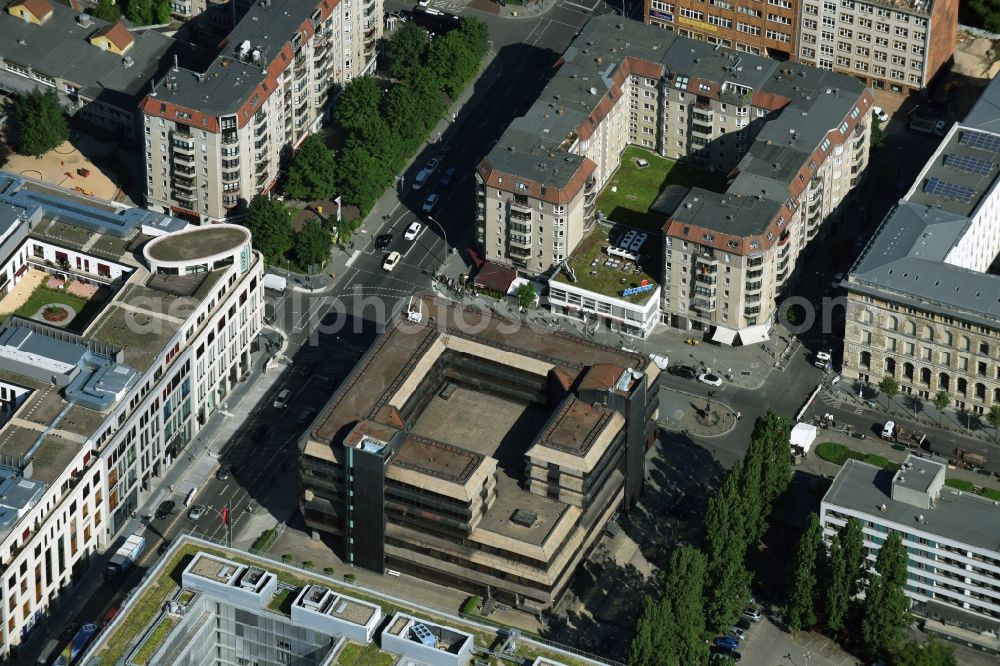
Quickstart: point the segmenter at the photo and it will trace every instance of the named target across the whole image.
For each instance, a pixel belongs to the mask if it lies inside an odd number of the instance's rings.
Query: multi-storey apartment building
[[[911,611],[941,625],[938,632],[949,633],[949,626],[964,630],[962,636],[996,650],[1000,637],[1000,557],[999,540],[1000,510],[992,500],[945,486],[946,464],[909,455],[898,471],[893,472],[856,460],[847,460],[822,500],[820,517],[825,539],[830,540],[852,517],[862,521],[868,568],[873,566],[880,548],[891,533],[899,533],[907,552],[907,581],[904,593],[912,600]]]
[[[27,0],[9,4],[0,16],[0,88],[18,95],[36,88],[56,90],[66,111],[97,127],[115,132],[124,137],[133,138],[138,134],[138,103],[148,91],[150,80],[162,75],[175,60],[183,63],[194,62],[195,50],[156,31],[131,32],[120,22],[113,24],[76,12],[68,6],[46,0]]]
[[[905,94],[921,91],[928,86],[937,74],[952,58],[957,40],[958,0],[801,0],[798,48],[798,57],[801,62],[855,76],[873,89]]]
[[[747,53],[783,60],[794,59],[800,0],[710,0],[706,2],[699,0],[643,0],[645,23],[675,32],[682,36]]]
[[[506,327],[503,321],[441,301],[425,298],[423,324],[396,320],[379,339],[319,415],[300,443],[303,492],[301,509],[308,527],[333,538],[348,563],[382,573],[387,567],[537,611],[551,606],[562,596],[579,562],[585,558],[616,511],[633,505],[642,488],[644,452],[655,430],[658,368],[642,355],[604,347],[574,337]]]
[[[339,2],[302,3],[291,0],[257,0],[228,36],[220,53],[203,73],[181,68],[170,71],[141,103],[145,144],[147,206],[197,222],[216,222],[225,219],[234,209],[275,185],[282,156],[318,128],[341,85],[375,67],[375,46],[382,32],[382,4],[374,0],[346,0]]]
[[[1000,83],[992,82],[964,121],[952,127],[902,200],[888,214],[844,281],[847,300],[843,376],[877,384],[887,375],[899,381],[901,391],[925,400],[942,390],[950,394],[954,406],[978,415],[1000,403],[1000,278],[995,273],[995,261],[1000,252],[1000,132],[996,112],[1000,98]]]
[[[597,220],[596,196],[618,167],[626,144],[641,146],[673,159],[685,159],[731,178],[722,194],[694,188],[664,220],[665,248],[644,260],[662,271],[662,321],[681,328],[719,328],[719,342],[761,342],[774,315],[777,296],[792,278],[799,254],[826,232],[824,222],[839,215],[846,197],[867,167],[872,96],[859,81],[843,75],[799,64],[781,63],[666,33],[651,26],[630,25],[628,33],[613,16],[592,19],[562,58],[560,69],[525,116],[515,120],[477,169],[478,238],[488,259],[510,264],[530,276],[558,268]]]
[[[0,657],[9,656],[86,567],[91,554],[110,545],[138,505],[155,491],[154,485],[250,366],[250,346],[262,323],[262,258],[252,251],[249,233],[242,227],[223,225],[200,228],[148,211],[107,204],[7,174],[0,174],[0,294],[33,289],[67,291],[87,302],[78,309],[55,306],[36,311],[18,311],[0,327],[0,589]]]

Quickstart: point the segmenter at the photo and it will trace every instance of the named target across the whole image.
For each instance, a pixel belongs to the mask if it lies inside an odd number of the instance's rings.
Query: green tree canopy
[[[139,26],[143,26],[152,24],[153,15],[151,1],[149,0],[128,0],[126,8],[126,15],[131,22]]]
[[[1000,33],[1000,0],[968,0],[967,5],[976,15],[982,27],[991,32]]]
[[[399,79],[408,79],[413,72],[422,65],[428,48],[428,32],[411,21],[408,21],[392,33],[387,41],[383,55],[383,61],[387,70],[392,77]]]
[[[287,196],[302,201],[308,201],[332,198],[335,190],[336,172],[336,164],[332,153],[326,146],[322,138],[316,134],[311,134],[303,142],[295,153],[290,163],[284,191]]]
[[[861,626],[862,639],[869,652],[874,655],[892,651],[899,643],[904,628],[909,620],[909,601],[904,592],[907,578],[907,553],[898,532],[892,532],[881,546],[875,564],[877,575],[871,577],[866,593],[863,607],[864,611]]]
[[[516,293],[520,306],[526,308],[530,307],[534,304],[537,297],[537,293],[532,282],[527,282],[522,284],[517,288]]]
[[[358,205],[364,215],[370,210],[385,188],[384,175],[386,166],[376,159],[367,146],[357,141],[350,141],[341,152],[338,160],[339,190],[344,199]]]
[[[745,564],[748,542],[749,521],[747,517],[748,510],[741,489],[740,480],[743,474],[743,461],[737,461],[725,479],[718,493],[709,500],[705,521],[705,539],[708,562],[704,595],[706,599],[706,623],[711,630],[726,628],[737,619],[749,593],[750,575]]]
[[[458,31],[452,31],[445,35],[436,38],[432,43],[427,60],[427,64],[441,83],[441,87],[453,98],[475,74],[478,69],[481,59],[472,52]]]
[[[294,251],[298,265],[304,269],[314,266],[323,267],[329,261],[332,242],[330,233],[320,221],[314,218],[307,221],[299,231],[294,240]]]
[[[165,24],[170,22],[171,18],[171,9],[170,0],[153,0],[151,7],[152,20],[157,24]]]
[[[353,79],[345,86],[337,102],[332,119],[347,131],[356,131],[368,125],[380,117],[381,93],[378,81],[372,76],[362,76]]]
[[[990,409],[986,416],[987,420],[995,429],[994,440],[996,440],[997,431],[1000,431],[1000,405],[993,405]]]
[[[947,408],[951,401],[950,395],[945,391],[939,391],[934,396],[932,401],[939,414],[939,426],[943,417],[943,410]]]
[[[97,5],[88,11],[95,17],[110,23],[117,22],[121,15],[120,9],[113,0],[98,0]]]
[[[812,512],[807,528],[801,537],[793,568],[793,577],[791,597],[787,615],[789,627],[792,633],[797,633],[800,629],[812,627],[817,621],[815,610],[817,579],[817,560],[822,540],[822,528],[817,514]]]
[[[456,32],[476,59],[478,61],[482,59],[487,53],[489,49],[489,34],[487,25],[480,19],[469,17],[465,17],[461,19],[459,28]]]
[[[16,133],[15,141],[19,152],[26,155],[41,156],[69,139],[69,127],[55,91],[47,88],[44,92],[37,88],[16,98],[13,104]]]
[[[898,651],[894,654],[891,660],[892,666],[958,666],[958,662],[951,647],[938,643],[932,639],[921,643],[913,642],[908,642],[902,645]]]
[[[410,146],[415,141],[423,138],[422,127],[423,123],[412,88],[405,84],[399,84],[391,87],[385,97],[384,102],[384,117],[390,130],[406,148],[406,154],[412,153],[416,146]]]
[[[880,382],[878,386],[881,392],[885,394],[887,398],[887,407],[892,397],[898,394],[899,390],[899,383],[892,376],[885,376]]]
[[[844,628],[850,604],[850,596],[848,591],[850,587],[844,553],[839,534],[833,538],[828,555],[829,579],[829,584],[826,591],[826,599],[827,627],[832,631],[839,634]]]
[[[255,195],[249,204],[244,224],[251,232],[253,239],[253,246],[262,253],[269,262],[273,262],[283,257],[292,247],[291,223],[292,217],[291,213],[282,202],[264,195]]]

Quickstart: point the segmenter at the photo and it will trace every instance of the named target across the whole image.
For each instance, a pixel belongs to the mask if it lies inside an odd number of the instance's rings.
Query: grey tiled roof
[[[29,23],[11,15],[4,9],[0,13],[0,58],[7,62],[15,63],[51,77],[64,79],[79,86],[83,95],[123,109],[135,109],[139,99],[149,91],[150,81],[172,65],[175,52],[184,62],[194,58],[196,51],[193,47],[151,30],[133,33],[134,44],[122,57],[93,45],[87,40],[110,24],[94,17],[86,28],[77,21],[77,13],[67,6],[53,2],[53,14],[42,26]],[[3,71],[4,78],[19,77],[11,72]]]

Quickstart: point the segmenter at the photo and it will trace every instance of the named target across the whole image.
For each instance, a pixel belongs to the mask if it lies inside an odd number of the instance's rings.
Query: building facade
[[[853,517],[862,522],[867,566],[872,569],[880,548],[891,533],[899,533],[907,552],[907,580],[905,592],[912,602],[911,612],[944,625],[965,630],[996,650],[1000,643],[1000,552],[997,548],[1000,511],[993,501],[945,486],[946,464],[910,455],[897,472],[892,472],[855,460],[847,461],[822,500],[820,519],[827,542]]]
[[[958,0],[910,0],[899,2],[880,0],[866,2],[851,0],[801,0],[798,57],[801,62],[855,76],[873,89],[901,94],[917,93],[928,87],[941,68],[949,63],[955,50],[958,22]]]
[[[252,249],[248,231],[229,225],[190,229],[182,221],[146,211],[107,204],[8,174],[0,174],[0,200],[3,204],[0,274],[4,294],[51,279],[87,301],[87,308],[63,316],[62,324],[49,324],[32,313],[17,313],[0,328],[0,396],[4,397],[0,430],[0,485],[4,485],[0,531],[2,655],[8,657],[70,589],[95,552],[110,547],[137,506],[155,491],[155,484],[250,366],[250,346],[263,323],[262,260]]]
[[[774,317],[777,298],[794,277],[799,257],[815,248],[841,215],[847,198],[868,165],[872,96],[857,79],[799,64],[783,63],[665,33],[649,26],[631,26],[627,34],[613,16],[591,20],[563,57],[560,68],[531,109],[512,124],[477,168],[478,237],[487,259],[509,264],[526,275],[551,274],[561,265],[600,218],[614,224],[614,211],[597,211],[596,198],[619,166],[623,149],[630,144],[725,175],[728,181],[722,192],[693,188],[663,218],[664,247],[651,243],[640,261],[650,272],[662,270],[662,322],[681,328],[721,329],[719,341],[761,342]]]
[[[791,60],[855,76],[871,88],[899,94],[910,94],[925,89],[952,57],[956,42],[958,15],[958,0],[908,0],[904,2],[840,0],[737,0],[713,0],[707,3],[697,0],[644,0],[645,22],[693,39],[756,55],[763,55],[779,60]]]
[[[574,338],[529,330],[509,331],[497,320],[428,298],[421,302],[433,324],[398,321],[388,328],[321,413],[300,443],[303,492],[301,508],[307,526],[330,537],[348,563],[382,573],[389,568],[536,611],[551,606],[560,598],[580,561],[586,556],[616,511],[632,506],[642,488],[644,455],[657,413],[656,384],[659,370],[642,354],[617,351]]]
[[[268,191],[276,183],[281,159],[310,133],[318,130],[341,86],[353,78],[371,71],[375,63],[375,48],[382,31],[382,5],[374,0],[347,0],[337,3],[304,4],[286,0],[257,0],[231,32],[219,54],[203,73],[177,67],[157,82],[154,89],[141,103],[145,149],[147,206],[152,209],[170,213],[197,223],[222,221],[257,194]]]
[[[898,380],[901,392],[926,401],[942,390],[950,395],[954,407],[979,415],[1000,403],[1000,280],[991,270],[1000,251],[1000,187],[996,186],[1000,168],[1000,139],[995,112],[1000,95],[1000,85],[993,81],[964,121],[952,127],[902,200],[887,215],[843,283],[847,293],[843,376],[877,385],[886,375]]]
[[[779,60],[794,59],[800,0],[737,0],[730,2],[723,0],[712,0],[708,3],[692,0],[675,0],[671,3],[660,0],[644,0],[644,19],[647,24],[675,32],[682,36],[754,55],[762,55]]]

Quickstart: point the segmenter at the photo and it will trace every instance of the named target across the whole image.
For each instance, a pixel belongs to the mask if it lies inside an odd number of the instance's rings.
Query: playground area
[[[114,153],[114,146],[105,144],[92,137],[74,132],[71,141],[65,142],[39,158],[12,153],[2,169],[30,178],[69,189],[85,195],[111,201],[117,200],[121,195],[121,188],[87,157]]]

